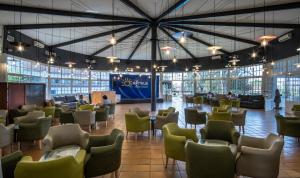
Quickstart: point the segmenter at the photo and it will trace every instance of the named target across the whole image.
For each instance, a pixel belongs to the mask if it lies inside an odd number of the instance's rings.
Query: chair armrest
[[[86,156],[86,151],[84,150],[79,150],[79,151],[75,157],[76,162],[79,164],[83,164],[84,161]]]
[[[261,138],[258,138],[246,136],[245,137],[244,135],[240,137],[238,141],[238,151],[240,151],[242,146],[251,147],[262,148],[264,144],[265,139]]]
[[[148,122],[150,119],[150,117],[148,116],[140,118],[139,117],[139,121],[144,122]]]
[[[102,156],[100,155],[105,155],[110,152],[113,152],[114,150],[114,145],[106,145],[108,146],[95,147],[91,147],[91,154],[93,155]]]
[[[19,128],[22,129],[35,129],[37,127],[38,123],[36,122],[33,122],[29,123],[19,123]]]
[[[233,144],[238,144],[239,136],[240,138],[240,133],[235,130],[237,129],[233,128],[231,130],[231,139]]]
[[[185,136],[187,140],[188,139],[192,139],[194,142],[198,142],[198,140],[195,129],[188,129],[180,128],[180,129],[177,133],[181,136]]]
[[[89,134],[87,132],[83,131],[80,133],[80,142],[82,147],[85,148],[86,148],[89,142]]]
[[[258,159],[263,160],[270,158],[272,158],[274,156],[272,152],[270,150],[266,149],[256,148],[252,147],[242,146],[241,149],[241,154],[246,156],[250,156],[251,154],[251,157]]]
[[[93,135],[94,136],[89,136],[89,140],[88,147],[89,149],[93,147],[97,147],[106,145],[107,141],[109,136],[107,135],[103,136],[99,136]]]
[[[156,116],[156,120],[163,120],[167,117],[164,116]]]
[[[30,156],[26,156],[22,157],[22,159],[18,162],[20,163],[25,162],[29,162],[33,161],[32,157]]]

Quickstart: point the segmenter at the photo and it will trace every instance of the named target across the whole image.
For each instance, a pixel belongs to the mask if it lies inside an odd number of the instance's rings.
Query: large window
[[[109,89],[109,72],[95,71],[91,71],[91,81],[92,91],[108,91]]]

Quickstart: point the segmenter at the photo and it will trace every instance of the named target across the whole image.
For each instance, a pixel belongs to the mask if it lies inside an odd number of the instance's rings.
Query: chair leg
[[[241,131],[241,126],[239,124],[239,134]]]
[[[128,130],[126,133],[126,140],[128,137]]]
[[[14,152],[13,151],[13,144],[10,144],[10,153]]]
[[[106,120],[106,128],[108,123]]]
[[[115,173],[115,178],[119,178],[119,174],[117,169],[114,173]]]
[[[42,140],[38,140],[39,149],[41,150],[42,148]]]
[[[245,134],[245,130],[243,125],[242,128],[243,134]]]
[[[167,157],[166,156],[166,161],[165,168],[167,168],[169,158]]]
[[[135,139],[137,142],[138,133],[136,133],[135,135]]]
[[[149,131],[148,129],[148,138],[151,139],[150,129]]]

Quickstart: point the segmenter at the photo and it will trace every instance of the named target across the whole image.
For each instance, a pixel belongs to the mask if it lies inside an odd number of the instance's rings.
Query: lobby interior
[[[47,1],[25,0],[0,0],[0,92],[0,178],[86,178],[91,177],[150,178],[275,178],[300,178],[300,0],[251,0],[247,1],[229,0],[87,0],[51,0]]]

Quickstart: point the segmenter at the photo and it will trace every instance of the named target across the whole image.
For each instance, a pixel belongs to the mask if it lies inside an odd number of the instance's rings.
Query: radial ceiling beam
[[[202,18],[219,17],[233,15],[247,14],[254,13],[264,12],[271,11],[275,11],[293,9],[300,8],[300,2],[291,2],[293,3],[288,3],[273,5],[262,7],[249,8],[234,10],[224,11],[222,12],[208,13],[196,15],[185,16],[181,17],[177,17],[165,19],[162,19],[161,22],[175,21],[184,20],[198,19]]]
[[[214,45],[200,39],[196,37],[192,36],[189,36],[187,37],[202,44],[209,47],[211,46],[215,46]],[[180,31],[174,28],[168,26],[164,27],[176,33],[179,32],[180,32]],[[230,55],[230,52],[223,49],[221,49],[217,50],[223,53],[228,55],[229,53]]]
[[[150,28],[148,28],[137,44],[134,49],[129,56],[127,60],[129,61],[133,56],[142,43],[146,37],[148,33],[150,30]]]
[[[159,55],[161,62],[163,60],[160,48],[160,44],[158,40],[157,45]]]
[[[258,42],[246,39],[232,36],[219,33],[217,33],[213,32],[200,29],[196,28],[190,27],[179,25],[172,25],[172,27],[175,27],[180,28],[186,30],[195,32],[205,34],[219,37],[232,40],[241,42],[253,45],[260,45],[260,43],[258,43]]]
[[[189,0],[180,0],[177,2],[168,9],[161,14],[155,19],[158,20],[164,17],[170,13],[174,10],[176,9],[176,10],[184,6]]]
[[[40,29],[57,28],[65,28],[84,27],[89,27],[100,26],[98,27],[105,26],[111,26],[126,25],[135,24],[139,24],[139,23],[131,21],[104,21],[102,22],[83,22],[67,23],[63,23],[45,24],[32,24],[14,25],[5,25],[6,29],[10,30],[11,29],[15,30],[20,29]]]
[[[295,24],[277,23],[256,23],[240,22],[234,23],[236,22],[216,22],[198,21],[173,21],[175,22],[170,22],[165,24],[170,24],[175,25],[173,24],[184,25],[208,25],[223,26],[227,26],[246,27],[253,27],[272,28],[276,28],[285,29],[285,28],[289,29],[293,29],[300,28],[300,24]]]
[[[96,38],[105,36],[110,35],[114,33],[115,34],[121,32],[126,31],[131,29],[140,27],[140,25],[130,25],[132,26],[123,27],[118,29],[112,30],[111,30],[104,32],[92,35],[89,36],[76,39],[64,42],[50,46],[50,47],[55,48],[56,48],[60,47],[65,46],[76,43],[89,40],[94,39]]]
[[[209,47],[210,46],[214,46],[214,45],[202,40],[199,38],[192,36],[188,36],[188,38],[193,39],[191,40],[197,41],[197,42]],[[166,28],[176,33],[179,32],[180,32],[180,31],[174,28],[166,26],[165,28]],[[230,53],[230,52],[223,49],[219,49],[218,51],[220,51],[225,54],[229,55]]]
[[[148,21],[144,19],[131,17],[117,16],[110,15],[97,13],[83,12],[74,11],[60,10],[44,8],[37,7],[21,6],[8,4],[4,4],[0,3],[0,10],[18,12],[22,12],[40,14],[56,15],[61,16],[77,17],[88,18],[98,19],[109,20],[115,20],[115,19],[127,21],[146,22]]]
[[[116,45],[121,42],[132,36],[141,31],[146,27],[143,27],[145,26],[141,27],[131,32],[117,40],[115,45]],[[108,45],[95,52],[90,55],[91,56],[95,56],[108,49],[114,46],[111,44]]]
[[[177,41],[178,40],[174,38],[168,31],[161,27],[159,27],[160,29],[161,30],[169,37],[174,41],[187,53],[195,60],[196,60],[196,57],[186,48],[180,43]]]
[[[151,21],[154,19],[151,17],[137,6],[129,0],[120,0],[121,2],[125,4],[125,5],[129,7],[142,16],[146,18]]]

